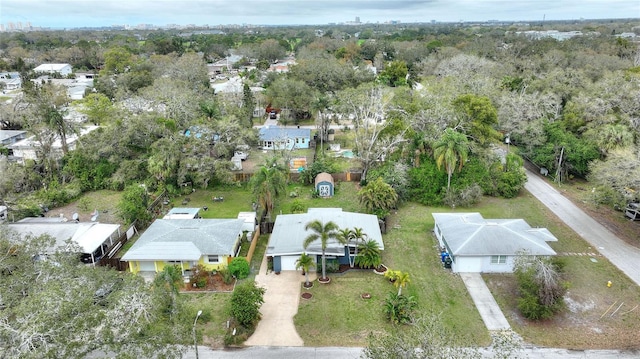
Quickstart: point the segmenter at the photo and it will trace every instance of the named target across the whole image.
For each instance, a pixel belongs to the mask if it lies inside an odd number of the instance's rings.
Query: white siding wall
[[[506,263],[502,264],[491,264],[491,258],[492,257],[488,256],[483,258],[482,271],[484,273],[513,273],[513,268],[515,257],[513,256],[507,256]]]

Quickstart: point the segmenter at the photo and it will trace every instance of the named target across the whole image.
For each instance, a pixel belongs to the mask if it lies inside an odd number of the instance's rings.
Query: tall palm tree
[[[338,236],[339,240],[346,243],[350,243],[353,239],[353,232],[351,229],[347,228],[343,228],[343,229],[338,230]],[[350,263],[351,265],[351,256],[349,256]],[[353,265],[350,266],[353,267]]]
[[[276,197],[285,191],[286,187],[286,176],[280,167],[274,162],[262,166],[254,175],[251,179],[251,185],[253,189],[253,193],[257,200],[261,208],[267,216],[270,216],[273,209]]]
[[[355,245],[354,257],[353,255],[354,260],[350,262],[351,267],[353,267],[355,263],[355,259],[358,255],[358,250],[361,241],[363,242],[367,240],[368,239],[368,235],[364,232],[362,228],[354,227],[351,231],[351,241],[352,239]]]
[[[448,191],[450,187],[451,176],[456,169],[461,170],[468,157],[469,149],[468,141],[466,135],[458,132],[450,128],[447,128],[441,137],[436,143],[433,148],[435,160],[439,170],[444,165],[446,171],[448,176],[447,187]]]
[[[325,254],[328,243],[331,238],[341,243],[343,243],[338,233],[339,228],[338,225],[331,221],[324,224],[319,220],[315,220],[306,224],[305,229],[306,230],[314,231],[306,237],[303,243],[304,249],[307,249],[310,244],[320,239],[322,254],[322,280],[326,279],[326,258]]]
[[[305,253],[302,253],[300,257],[296,262],[296,269],[300,269],[300,268],[304,271],[305,275],[305,286],[309,287],[309,277],[308,273],[311,268],[315,267],[314,257],[311,256]]]

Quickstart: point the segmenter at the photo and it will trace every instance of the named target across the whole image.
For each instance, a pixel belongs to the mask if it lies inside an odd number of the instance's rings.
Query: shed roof
[[[234,255],[234,248],[242,233],[243,219],[158,219],[144,232],[132,247],[122,258],[124,261],[135,260],[197,260],[203,255]]]
[[[199,212],[200,208],[175,207],[170,209],[168,213],[162,219],[193,219],[197,217]]]
[[[267,254],[272,256],[277,255],[291,255],[300,254],[304,252],[311,254],[322,254],[319,241],[311,245],[305,250],[303,247],[303,242],[306,237],[313,232],[305,229],[306,224],[315,220],[320,220],[323,224],[332,221],[341,228],[351,228],[355,227],[362,228],[363,232],[367,234],[368,238],[377,242],[381,250],[385,249],[383,243],[377,216],[368,214],[349,212],[345,212],[340,208],[310,208],[307,213],[299,214],[286,214],[277,216],[267,249]],[[326,250],[326,254],[344,255],[344,245],[334,240],[330,240]]]
[[[557,241],[556,237],[551,234],[546,228],[532,228],[524,219],[485,219],[478,213],[433,213],[436,225],[442,233],[442,237],[452,255],[456,256],[515,255],[525,250],[529,255],[555,255],[556,253],[545,241]]]
[[[56,240],[55,247],[64,247],[69,239],[81,248],[82,253],[92,253],[113,234],[118,232],[120,225],[116,224],[106,224],[95,222],[64,222],[57,218],[34,218],[7,225],[12,229],[23,235],[27,235],[40,236],[46,234],[51,236]],[[56,248],[50,248],[51,251]]]
[[[324,172],[322,172],[317,175],[315,179],[315,183],[316,185],[321,182],[329,182],[333,184],[334,182],[334,180],[331,174]]]

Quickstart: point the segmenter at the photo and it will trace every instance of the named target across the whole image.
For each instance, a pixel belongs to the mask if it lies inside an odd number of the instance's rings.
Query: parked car
[[[632,220],[640,220],[640,203],[629,203],[626,208],[625,211],[625,216]]]
[[[277,113],[275,111],[271,111],[269,115],[269,118],[272,119],[277,119]]]

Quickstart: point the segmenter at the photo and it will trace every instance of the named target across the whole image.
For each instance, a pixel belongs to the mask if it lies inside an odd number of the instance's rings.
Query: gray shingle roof
[[[531,255],[555,255],[556,253],[545,241],[558,241],[546,228],[531,228],[527,222],[522,219],[485,219],[478,213],[433,213],[436,225],[441,231],[444,239],[452,255],[457,256],[515,255],[522,251],[526,251]]]
[[[377,217],[374,215],[350,212],[343,212],[341,208],[310,208],[307,213],[301,214],[290,214],[278,215],[276,219],[267,250],[267,255],[291,255],[304,253],[305,250],[302,245],[305,238],[313,232],[305,230],[306,224],[314,220],[319,220],[325,223],[332,221],[338,225],[341,229],[358,227],[363,229],[363,232],[367,234],[369,239],[377,241],[381,250],[383,250],[384,246]],[[328,243],[326,252],[329,254],[344,255],[344,245],[340,244],[333,240]],[[306,252],[311,254],[321,254],[320,242],[316,241],[307,248]]]
[[[121,259],[126,261],[135,260],[197,260],[203,255],[234,255],[233,250],[242,233],[244,220],[240,219],[158,219],[144,232],[132,247]]]
[[[260,128],[259,132],[259,136],[260,140],[265,141],[269,141],[282,140],[288,138],[294,139],[295,138],[305,138],[309,139],[311,134],[311,130],[307,128],[285,128],[277,126],[268,126]]]

